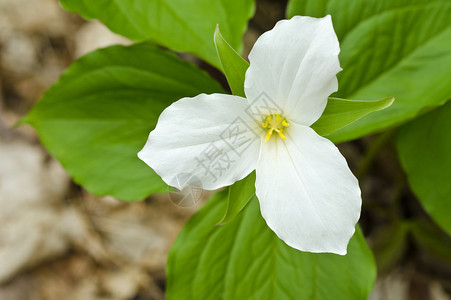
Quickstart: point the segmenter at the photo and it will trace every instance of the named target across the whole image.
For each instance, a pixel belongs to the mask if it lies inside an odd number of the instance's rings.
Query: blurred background
[[[19,299],[164,299],[166,257],[170,247],[182,226],[204,201],[189,207],[180,207],[171,202],[167,195],[155,195],[141,202],[127,203],[108,197],[97,197],[88,193],[72,181],[61,167],[40,144],[35,132],[30,126],[14,126],[70,64],[73,60],[92,50],[114,44],[128,44],[127,40],[110,32],[106,27],[95,21],[86,21],[77,15],[67,13],[59,5],[57,0],[0,0],[0,293],[0,300]],[[431,236],[440,236],[440,242],[451,247],[451,241],[427,217],[408,187],[392,143],[394,131],[339,146],[360,180],[365,201],[361,225],[376,256],[380,275],[370,299],[425,299],[443,300],[451,298],[451,258],[445,247],[442,254],[428,247],[431,242],[412,237],[396,239],[399,229],[394,220],[416,216],[423,218]],[[286,1],[257,1],[257,13],[251,21],[245,37],[245,54],[259,35],[273,26],[277,20],[284,17]],[[217,72],[213,72],[224,83],[224,78]]]

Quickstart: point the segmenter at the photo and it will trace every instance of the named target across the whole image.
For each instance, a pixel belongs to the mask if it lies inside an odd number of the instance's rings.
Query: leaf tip
[[[28,114],[19,119],[14,125],[13,127],[16,128],[20,126],[25,124],[29,124],[32,125],[32,118],[30,117],[30,113],[28,113]]]
[[[228,212],[228,208],[229,202],[227,205],[226,211],[222,218],[214,225],[216,226],[220,226],[224,225],[228,223],[231,223],[229,222],[231,221],[227,220]]]
[[[395,99],[395,97],[391,96],[384,98],[380,100],[378,100],[384,104],[382,105],[381,106],[378,110],[383,110],[389,107],[394,103]]]
[[[215,46],[216,46],[218,39],[222,38],[222,36],[220,30],[219,25],[217,22],[214,34],[214,38]]]
[[[393,96],[389,96],[391,97],[387,97],[388,102],[387,103],[387,107],[391,106],[395,100],[395,97]]]

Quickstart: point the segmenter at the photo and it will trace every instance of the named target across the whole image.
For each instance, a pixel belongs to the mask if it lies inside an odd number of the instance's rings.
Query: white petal
[[[245,93],[251,103],[258,101],[264,95],[275,103],[289,120],[309,126],[315,122],[321,115],[327,103],[327,97],[338,89],[338,84],[336,75],[341,69],[339,65],[338,55],[340,50],[338,41],[332,25],[331,17],[329,15],[323,18],[316,18],[296,16],[289,20],[283,20],[278,22],[273,29],[265,33],[259,37],[249,55],[250,65],[246,73],[245,84]]]
[[[291,124],[286,134],[287,140],[272,137],[269,142],[262,146],[261,153],[256,170],[256,194],[259,199],[262,215],[271,229],[283,240],[292,247],[302,251],[317,252],[330,252],[344,255],[349,241],[355,231],[355,227],[360,215],[361,202],[360,189],[357,180],[350,170],[344,158],[334,144],[328,140],[318,135],[310,128],[302,125]]]
[[[159,118],[156,128],[150,133],[147,143],[138,154],[139,158],[151,167],[168,185],[173,186],[181,190],[185,187],[191,185],[199,186],[204,189],[210,190],[229,185],[247,176],[255,167],[260,149],[260,134],[257,134],[254,121],[244,112],[249,103],[244,98],[228,95],[216,94],[208,95],[202,94],[192,98],[184,98],[174,103],[163,111]]]

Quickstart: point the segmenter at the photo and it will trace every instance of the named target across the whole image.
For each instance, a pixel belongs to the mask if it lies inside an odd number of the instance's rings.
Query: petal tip
[[[143,157],[142,150],[138,152],[137,155],[138,158],[143,161]]]

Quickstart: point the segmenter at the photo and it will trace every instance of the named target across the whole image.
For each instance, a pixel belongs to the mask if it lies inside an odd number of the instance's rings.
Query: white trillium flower
[[[290,246],[302,251],[317,252],[330,252],[344,255],[360,215],[361,197],[358,182],[350,170],[345,159],[331,141],[318,135],[310,126],[320,117],[326,107],[328,96],[338,89],[337,73],[341,70],[338,58],[340,47],[329,16],[318,18],[296,16],[289,20],[279,21],[274,28],[259,37],[249,55],[250,65],[246,73],[244,86],[246,98],[222,94],[201,94],[193,98],[183,98],[166,108],[160,116],[156,128],[150,133],[147,143],[138,156],[159,174],[165,182],[181,190],[195,181],[201,182],[204,189],[211,190],[230,185],[256,170],[256,195],[259,199],[262,216],[273,231]],[[176,179],[178,174],[192,174],[183,183]]]

